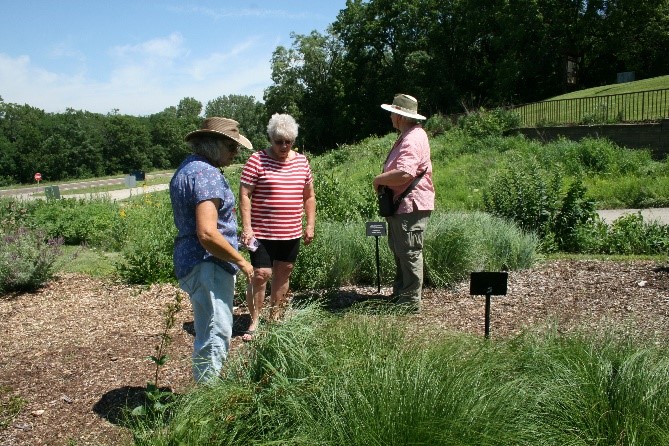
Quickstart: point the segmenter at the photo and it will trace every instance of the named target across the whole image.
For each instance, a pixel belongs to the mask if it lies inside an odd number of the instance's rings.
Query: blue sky
[[[0,0],[0,97],[7,103],[26,104],[51,112],[63,112],[67,108],[103,113],[117,109],[119,113],[141,116],[159,112],[186,97],[193,97],[204,104],[220,96],[232,94],[251,95],[261,102],[264,89],[271,84],[271,55],[278,45],[291,47],[290,33],[307,34],[314,30],[323,32],[346,4],[346,0],[285,0],[281,1],[173,0]]]

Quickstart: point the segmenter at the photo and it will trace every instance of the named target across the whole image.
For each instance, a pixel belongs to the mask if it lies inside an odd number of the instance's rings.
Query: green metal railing
[[[596,124],[630,122],[646,122],[669,118],[669,88],[630,93],[570,99],[552,100],[520,105],[511,109],[519,113],[521,120],[521,126],[526,127],[583,124]]]

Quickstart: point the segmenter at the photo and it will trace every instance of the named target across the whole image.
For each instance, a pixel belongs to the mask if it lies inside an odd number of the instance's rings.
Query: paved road
[[[641,213],[641,214],[646,222],[656,221],[662,224],[669,224],[669,208],[654,208],[650,209],[627,209],[605,210],[599,210],[597,211],[599,215],[605,222],[610,223],[623,215]]]
[[[120,200],[145,193],[153,192],[167,189],[169,184],[163,184],[148,186],[141,186],[102,192],[88,193],[68,194],[67,190],[80,190],[94,187],[124,185],[126,177],[119,177],[107,179],[68,183],[57,184],[61,197],[66,198],[74,198],[109,197],[113,200]],[[19,189],[10,189],[0,190],[0,197],[5,196],[10,196],[21,200],[47,199],[44,195],[44,186],[35,186]],[[147,174],[145,179],[168,176],[172,176],[170,171],[169,173]]]

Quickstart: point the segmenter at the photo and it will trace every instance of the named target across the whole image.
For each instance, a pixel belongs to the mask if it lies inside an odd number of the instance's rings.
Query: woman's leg
[[[287,300],[287,296],[289,288],[289,279],[295,263],[279,261],[274,261],[272,272],[272,276],[270,302],[270,319],[274,321],[281,319]]]
[[[210,382],[218,378],[228,354],[233,322],[232,308],[235,285],[235,276],[227,272],[217,265],[211,262],[203,262],[193,268],[193,272],[179,282],[181,286],[190,296],[194,318],[195,336],[193,350],[193,374],[196,382]]]
[[[268,268],[256,268],[251,282],[251,286],[247,288],[246,295],[246,300],[250,315],[251,321],[247,331],[252,332],[256,330],[258,326],[264,302],[267,283],[272,274],[272,269]],[[251,340],[253,335],[247,334],[242,338],[245,340]]]

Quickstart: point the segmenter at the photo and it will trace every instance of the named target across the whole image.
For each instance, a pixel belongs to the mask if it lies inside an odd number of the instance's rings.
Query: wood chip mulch
[[[155,368],[148,358],[161,339],[165,309],[180,291],[171,285],[129,286],[83,275],[63,274],[36,292],[0,296],[0,409],[18,398],[25,402],[21,412],[11,420],[3,420],[0,410],[0,446],[19,445],[132,445],[131,433],[120,425],[121,407],[141,403],[146,383],[153,380]],[[509,273],[507,296],[492,296],[491,315],[491,339],[517,335],[527,328],[548,327],[562,333],[576,331],[602,333],[613,330],[623,336],[641,337],[662,344],[669,338],[669,267],[652,261],[551,260],[528,270]],[[454,331],[483,336],[485,296],[470,296],[468,281],[450,289],[425,289],[421,314],[406,316],[415,320],[416,334],[428,339],[435,330]],[[182,394],[192,386],[190,360],[193,339],[191,307],[185,297],[171,333],[170,359],[161,372],[159,384]],[[349,287],[340,291],[340,299],[352,301],[378,296],[376,287]],[[241,345],[241,333],[249,319],[243,308],[238,308],[236,316],[232,352]]]

